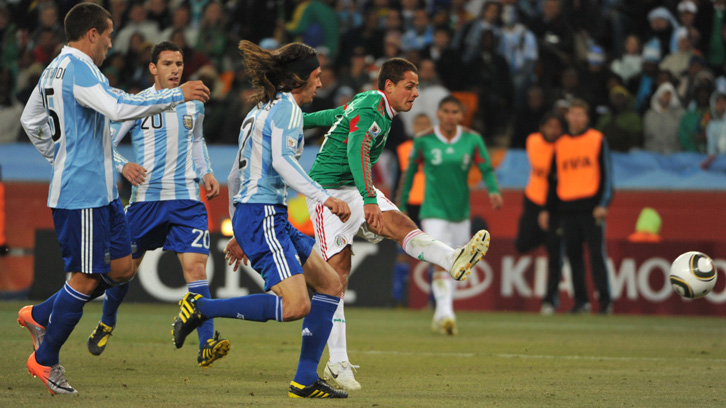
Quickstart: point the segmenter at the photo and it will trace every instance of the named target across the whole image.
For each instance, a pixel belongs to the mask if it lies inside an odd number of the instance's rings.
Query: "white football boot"
[[[451,317],[444,317],[442,318],[437,318],[433,319],[431,325],[432,331],[441,334],[454,335],[458,334],[458,330],[455,318]]]
[[[353,365],[346,361],[344,362],[333,363],[328,362],[324,370],[324,380],[335,387],[347,391],[353,391],[360,390],[361,386],[354,376],[353,370],[360,367]]]
[[[490,244],[490,233],[486,230],[481,230],[476,233],[466,245],[460,249],[455,259],[449,272],[452,278],[456,280],[465,280],[467,276],[471,273],[471,269],[480,261],[487,252]]]

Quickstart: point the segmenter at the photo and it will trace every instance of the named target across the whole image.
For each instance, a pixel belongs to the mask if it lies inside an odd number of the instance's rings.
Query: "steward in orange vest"
[[[598,292],[599,310],[600,314],[612,314],[612,302],[606,261],[604,232],[608,206],[613,196],[612,175],[612,168],[609,150],[606,140],[600,132],[588,127],[588,104],[581,100],[576,100],[571,103],[566,119],[568,123],[570,134],[559,138],[555,144],[546,208],[549,210],[556,209],[560,216],[565,242],[566,252],[571,265],[575,304],[572,313],[590,313],[590,303],[584,276],[585,271],[583,251],[583,244],[588,243],[593,281]]]
[[[538,222],[538,218],[546,203],[549,185],[548,179],[556,140],[561,136],[565,128],[564,119],[554,113],[545,115],[540,122],[540,132],[530,134],[526,140],[526,152],[531,169],[523,200],[523,211],[519,220],[517,237],[515,239],[515,248],[520,253],[525,253],[544,244],[548,254],[548,275],[547,292],[542,300],[541,313],[546,315],[554,313],[558,303],[558,296],[562,262],[561,249],[561,231],[556,213],[549,217],[549,225],[541,227]]]

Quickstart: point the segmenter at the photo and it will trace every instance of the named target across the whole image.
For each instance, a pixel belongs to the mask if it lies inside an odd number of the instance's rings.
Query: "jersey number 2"
[[[249,116],[243,123],[241,127],[241,132],[243,135],[243,140],[241,144],[238,156],[239,156],[238,168],[242,169],[246,167],[248,163],[247,159],[243,157],[244,153],[243,151],[248,140],[251,134],[252,128],[253,130],[255,120],[254,116]]]

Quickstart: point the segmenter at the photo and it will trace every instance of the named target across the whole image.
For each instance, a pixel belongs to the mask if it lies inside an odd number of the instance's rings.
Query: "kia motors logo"
[[[466,281],[461,281],[457,282],[457,288],[454,297],[455,300],[474,298],[487,290],[491,285],[493,281],[493,270],[485,260],[481,260],[472,270],[472,273],[467,277]],[[413,282],[423,293],[430,293],[430,273],[431,263],[420,262],[415,265],[413,272]]]

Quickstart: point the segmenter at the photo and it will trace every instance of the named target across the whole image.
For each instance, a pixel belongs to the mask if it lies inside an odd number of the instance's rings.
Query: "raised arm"
[[[343,107],[337,107],[339,108],[324,110],[312,113],[303,113],[303,128],[322,127],[328,127],[332,126],[339,117],[343,115],[344,111]]]
[[[137,119],[157,113],[183,102],[185,98],[184,94],[180,88],[165,89],[155,93],[144,93],[136,95],[128,94],[120,90],[110,87],[104,77],[100,75],[98,70],[83,64],[74,64],[71,69],[66,70],[66,75],[73,75],[74,80],[72,85],[74,98],[82,105],[93,109],[103,114],[111,121],[122,121]]]
[[[288,109],[282,107],[275,112],[270,122],[271,140],[272,166],[291,187],[301,194],[321,204],[325,202],[329,196],[321,186],[310,177],[297,160],[297,151],[303,147],[298,145],[298,141],[301,130],[299,126],[291,126],[290,120],[293,116]],[[296,105],[290,108],[300,110]]]

